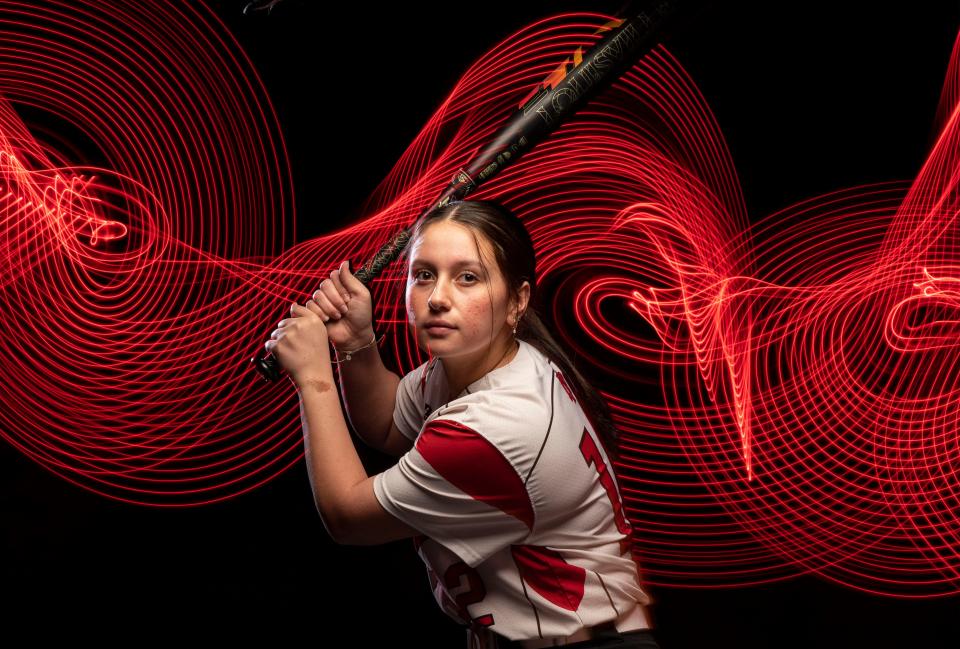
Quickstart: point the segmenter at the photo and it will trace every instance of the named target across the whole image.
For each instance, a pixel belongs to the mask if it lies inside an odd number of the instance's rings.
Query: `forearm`
[[[342,388],[344,407],[350,422],[357,433],[368,445],[377,448],[381,446],[390,429],[400,376],[386,369],[375,344],[354,353],[349,361],[345,360],[345,355],[338,352],[341,390]],[[365,342],[347,349],[354,349],[369,342],[373,334],[372,330]]]
[[[344,419],[331,370],[318,378],[305,380],[299,390],[301,414],[307,469],[316,506],[331,538],[337,539],[339,532],[338,524],[340,507],[346,500],[349,490],[369,477],[357,453]]]

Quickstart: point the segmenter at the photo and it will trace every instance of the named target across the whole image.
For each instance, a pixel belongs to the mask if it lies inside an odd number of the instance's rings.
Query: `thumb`
[[[352,291],[355,290],[365,288],[362,282],[354,276],[350,269],[350,261],[348,259],[341,263],[340,270],[341,281],[343,282],[344,286]]]

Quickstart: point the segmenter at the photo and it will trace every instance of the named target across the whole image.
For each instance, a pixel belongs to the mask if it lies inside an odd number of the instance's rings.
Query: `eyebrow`
[[[479,260],[473,259],[459,259],[453,264],[453,268],[459,268],[469,266],[481,267]],[[434,267],[434,264],[428,260],[418,258],[412,262],[411,266],[423,265],[425,266]]]

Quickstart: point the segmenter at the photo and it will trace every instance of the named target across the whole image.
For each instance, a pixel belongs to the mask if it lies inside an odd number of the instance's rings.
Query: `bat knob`
[[[277,381],[280,377],[280,368],[277,360],[273,355],[269,354],[265,355],[261,353],[261,355],[251,358],[250,361],[263,380],[270,383]]]

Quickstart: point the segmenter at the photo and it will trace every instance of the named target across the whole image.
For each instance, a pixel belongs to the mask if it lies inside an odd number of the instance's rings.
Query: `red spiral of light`
[[[636,553],[647,583],[709,587],[761,583],[808,572],[867,591],[907,597],[929,597],[957,592],[960,549],[957,343],[960,326],[960,263],[956,262],[958,195],[957,51],[953,56],[939,111],[940,137],[915,180],[849,188],[807,200],[750,225],[726,143],[700,91],[668,50],[659,46],[559,131],[474,195],[501,201],[522,216],[535,242],[543,310],[572,354],[607,396],[622,434],[618,473],[635,531]],[[290,174],[277,121],[258,77],[231,37],[209,10],[165,2],[145,13],[111,2],[0,4],[0,213],[4,256],[3,437],[25,455],[75,484],[117,500],[159,506],[192,506],[231,498],[268,482],[303,457],[300,424],[289,389],[264,386],[245,363],[290,301],[302,301],[342,258],[365,259],[423,209],[559,62],[596,41],[609,16],[591,13],[561,14],[532,24],[498,43],[468,69],[365,204],[366,218],[350,228],[282,249],[293,218]],[[386,352],[404,373],[425,360],[403,314],[404,270],[395,264],[371,284]]]

